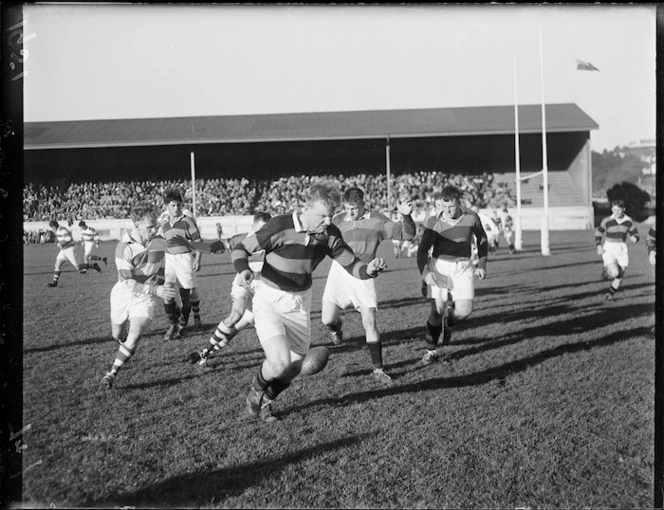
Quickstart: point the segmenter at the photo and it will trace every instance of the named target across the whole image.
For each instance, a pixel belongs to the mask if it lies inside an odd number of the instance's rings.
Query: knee
[[[453,315],[456,320],[460,321],[464,320],[470,316],[473,310],[472,304],[468,305],[463,305],[455,304]]]
[[[607,274],[612,278],[617,278],[621,277],[621,271],[619,267],[617,266],[612,265],[607,268]]]
[[[233,308],[230,313],[225,322],[235,325],[242,317],[244,315],[238,310],[234,308]]]
[[[270,366],[271,371],[279,377],[288,375],[293,369],[291,361],[289,356],[281,356],[281,357],[269,360],[268,362]]]

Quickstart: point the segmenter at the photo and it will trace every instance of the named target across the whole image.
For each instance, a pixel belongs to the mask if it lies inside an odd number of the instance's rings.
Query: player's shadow
[[[301,449],[290,454],[238,465],[222,469],[204,470],[172,477],[131,492],[123,492],[100,499],[94,499],[84,502],[81,506],[103,508],[120,507],[173,508],[197,508],[209,505],[212,500],[215,505],[222,504],[229,498],[239,496],[252,487],[262,484],[269,478],[277,479],[291,466],[318,458],[324,453],[344,449],[353,449],[377,434],[373,432],[343,438]]]
[[[616,332],[590,341],[582,341],[561,345],[542,351],[531,356],[492,367],[480,372],[475,372],[459,376],[438,377],[408,384],[398,384],[398,378],[392,386],[374,390],[352,393],[339,397],[332,397],[285,409],[281,413],[283,417],[306,409],[323,405],[340,406],[348,406],[368,401],[374,401],[379,398],[408,393],[415,393],[420,394],[424,391],[431,391],[484,385],[494,381],[500,382],[515,374],[521,373],[550,359],[596,348],[605,347],[622,342],[631,337],[650,334],[650,328],[640,327],[629,330]],[[442,365],[436,364],[430,367],[420,367],[424,369],[434,369]]]
[[[72,342],[52,344],[47,346],[41,347],[26,348],[23,352],[25,353],[40,352],[47,352],[65,348],[87,345],[100,344],[107,344],[117,346],[117,342],[113,340],[110,334],[102,337],[95,337],[72,341]]]

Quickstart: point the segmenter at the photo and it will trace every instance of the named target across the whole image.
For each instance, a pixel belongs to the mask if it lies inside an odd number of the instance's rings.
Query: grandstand
[[[513,106],[356,112],[339,112],[158,119],[136,119],[27,123],[25,131],[25,170],[24,211],[25,229],[38,229],[46,219],[70,220],[86,219],[106,222],[93,226],[102,232],[119,232],[129,201],[159,197],[164,188],[174,185],[190,190],[190,153],[195,153],[197,214],[205,235],[207,223],[227,225],[231,231],[259,208],[277,214],[296,207],[303,183],[312,177],[334,179],[342,186],[357,185],[365,188],[372,206],[385,212],[401,187],[409,190],[420,208],[428,208],[433,189],[448,181],[464,185],[471,204],[481,208],[515,207],[514,132]],[[575,104],[546,105],[550,206],[558,224],[550,228],[572,229],[592,227],[590,131],[598,126]],[[519,106],[521,175],[541,171],[541,105]],[[522,228],[539,230],[543,190],[538,189],[541,178],[522,183]],[[388,184],[385,173],[388,154],[392,177]]]

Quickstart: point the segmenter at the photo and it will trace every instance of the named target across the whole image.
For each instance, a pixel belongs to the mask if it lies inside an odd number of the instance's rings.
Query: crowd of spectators
[[[274,179],[197,179],[196,211],[198,216],[251,215],[258,211],[266,211],[273,215],[285,213],[303,204],[303,192],[310,184],[324,180],[336,182],[342,190],[352,186],[357,186],[365,190],[368,206],[389,215],[387,178],[385,174],[356,173],[351,175],[296,175]],[[136,201],[151,201],[159,205],[165,189],[175,187],[184,191],[185,206],[192,207],[191,181],[163,181],[119,182],[72,184],[64,192],[54,187],[46,187],[29,184],[24,187],[23,205],[24,221],[47,221],[56,218],[73,220],[115,219],[126,218],[128,214],[128,205]],[[396,199],[401,191],[407,191],[413,200],[416,211],[429,209],[433,201],[433,194],[447,184],[453,184],[464,190],[466,207],[491,208],[513,207],[515,202],[506,183],[495,183],[493,175],[488,173],[470,175],[454,174],[437,171],[427,172],[418,171],[390,177],[390,205],[393,210],[396,206]]]

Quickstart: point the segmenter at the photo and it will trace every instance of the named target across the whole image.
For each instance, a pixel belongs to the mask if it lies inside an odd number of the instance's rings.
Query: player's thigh
[[[475,268],[469,260],[457,263],[458,267],[451,279],[450,291],[451,291],[455,304],[461,300],[474,300],[474,278]]]
[[[78,261],[74,250],[73,247],[64,251],[64,255],[71,265],[72,265],[76,268],[78,268]]]
[[[182,289],[191,289],[196,287],[195,271],[193,269],[193,254],[181,254],[176,256],[175,271],[178,283]]]

